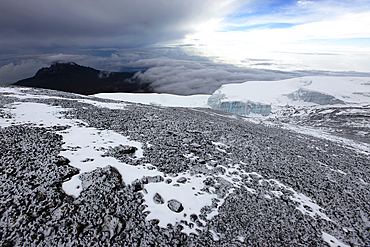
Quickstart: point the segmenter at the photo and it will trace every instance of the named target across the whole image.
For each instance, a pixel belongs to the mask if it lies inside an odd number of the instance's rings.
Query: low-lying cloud
[[[241,68],[232,65],[215,63],[209,60],[185,60],[163,57],[159,58],[147,59],[136,61],[130,64],[134,66],[149,67],[147,71],[137,73],[135,77],[146,82],[151,82],[151,86],[154,91],[160,93],[171,93],[181,95],[204,94],[211,94],[221,86],[225,84],[236,83],[240,83],[252,80],[276,80],[289,78],[293,77],[295,73],[286,73],[275,71],[271,71],[255,69]]]
[[[229,64],[215,62],[210,58],[199,56],[193,56],[189,55],[181,48],[155,48],[157,49],[137,50],[121,50],[113,53],[109,56],[76,55],[74,54],[49,54],[20,59],[17,63],[10,62],[0,67],[0,83],[13,83],[21,79],[33,76],[41,67],[48,67],[53,61],[72,62],[105,71],[139,71],[135,74],[135,78],[150,84],[152,91],[160,93],[168,93],[180,95],[207,94],[211,94],[224,84],[241,83],[248,81],[265,81],[286,79],[296,77],[318,75],[343,76],[370,76],[370,73],[346,72],[314,71],[292,71],[288,72],[284,71],[239,67]],[[97,53],[103,52],[99,50],[94,52]]]
[[[10,63],[0,67],[0,83],[3,84],[10,84],[15,82],[21,79],[27,78],[33,76],[36,72],[37,70],[46,65],[45,63],[31,59],[29,60],[25,60],[18,64]]]

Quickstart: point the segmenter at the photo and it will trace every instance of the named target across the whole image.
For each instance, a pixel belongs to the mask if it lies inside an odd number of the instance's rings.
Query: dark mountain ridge
[[[58,90],[61,91],[77,93],[87,95],[106,92],[152,92],[149,88],[149,83],[143,83],[134,78],[135,73],[125,72],[108,72],[97,70],[96,69],[79,65],[73,62],[68,63],[54,62],[49,68],[45,67],[40,69],[33,77],[21,80],[13,84],[14,85]]]

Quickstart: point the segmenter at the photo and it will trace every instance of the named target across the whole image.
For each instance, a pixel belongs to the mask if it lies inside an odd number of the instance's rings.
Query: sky
[[[308,75],[347,75],[370,76],[370,0],[314,0],[310,1],[272,0],[127,0],[65,0],[61,1],[39,0],[0,0],[0,74],[0,83],[12,83],[24,78],[31,77],[42,67],[48,67],[54,61],[75,62],[79,64],[109,71],[141,71],[135,76],[153,83],[157,92],[184,94],[210,93],[223,84],[244,82],[250,80],[276,80]]]

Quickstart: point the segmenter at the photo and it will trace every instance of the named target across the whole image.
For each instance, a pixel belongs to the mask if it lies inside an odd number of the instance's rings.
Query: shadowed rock
[[[182,177],[178,179],[177,182],[180,183],[185,184],[187,180],[185,177]]]
[[[168,208],[172,211],[178,213],[179,213],[184,210],[182,203],[181,203],[178,201],[174,199],[168,201]]]
[[[156,193],[153,198],[154,203],[159,204],[164,204],[164,200],[160,194]]]

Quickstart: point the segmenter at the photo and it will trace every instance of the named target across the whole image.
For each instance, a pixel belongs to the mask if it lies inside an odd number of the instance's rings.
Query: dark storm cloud
[[[90,47],[113,47],[117,48],[150,45],[160,41],[168,41],[179,38],[192,31],[192,26],[215,15],[218,10],[220,1],[214,0],[186,0],[173,0],[169,1],[159,0],[109,0],[105,1],[95,0],[65,0],[61,1],[39,0],[24,1],[20,0],[5,0],[0,2],[0,35],[1,53],[21,53],[25,54],[35,50],[45,52],[70,52],[74,49]]]

